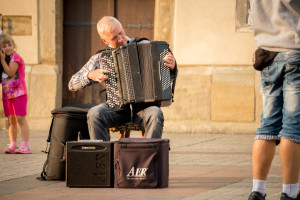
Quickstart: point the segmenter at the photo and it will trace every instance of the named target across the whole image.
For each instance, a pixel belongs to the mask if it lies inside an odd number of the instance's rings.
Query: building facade
[[[177,60],[179,75],[176,83],[174,103],[169,107],[163,108],[165,118],[164,131],[170,132],[221,133],[254,133],[259,125],[260,113],[262,109],[260,91],[260,76],[251,66],[252,55],[255,50],[255,44],[252,34],[243,27],[245,23],[246,0],[215,0],[211,1],[201,0],[151,0],[142,0],[153,6],[153,20],[153,25],[144,23],[140,27],[151,29],[153,34],[151,39],[167,41]],[[67,38],[72,36],[71,32],[78,26],[85,26],[92,30],[89,34],[90,42],[84,45],[91,49],[85,54],[85,59],[91,56],[93,52],[103,46],[97,34],[95,22],[103,15],[114,15],[118,18],[126,15],[128,22],[126,27],[130,28],[131,15],[136,20],[140,18],[146,19],[148,15],[126,13],[126,6],[134,7],[132,1],[124,0],[78,0],[74,1],[52,0],[9,0],[0,0],[1,26],[4,32],[12,33],[17,45],[17,50],[24,59],[26,64],[26,81],[29,97],[27,118],[31,130],[48,130],[51,122],[51,111],[66,104],[66,99],[85,98],[75,93],[64,92],[67,82],[66,73],[69,69],[65,63],[67,53],[66,33],[70,34]],[[67,23],[65,19],[72,15],[74,20],[79,15],[87,15],[88,12],[80,13],[71,11],[84,5],[88,4],[92,14],[88,16],[89,22]],[[1,107],[0,112],[0,127],[7,128],[7,122]],[[93,100],[86,98],[85,104]],[[73,26],[72,30],[66,28]],[[74,43],[78,41],[73,39]]]

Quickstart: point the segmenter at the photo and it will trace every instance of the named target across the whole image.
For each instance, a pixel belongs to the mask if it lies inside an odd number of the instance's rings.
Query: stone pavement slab
[[[39,176],[47,156],[40,150],[45,150],[46,144],[47,132],[39,133],[32,133],[30,139],[33,154],[29,155],[13,155],[3,154],[2,151],[8,142],[7,132],[0,130],[0,199],[6,200],[19,199],[25,200],[34,199],[73,199],[147,199],[186,199],[191,200],[218,199],[222,200],[241,199],[247,199],[252,187],[251,169],[251,152],[254,135],[236,134],[215,134],[193,133],[164,133],[162,137],[170,139],[170,170],[169,187],[161,189],[130,189],[108,188],[69,188],[64,181],[40,181],[35,178]],[[279,199],[281,191],[281,169],[277,151],[267,183],[267,199]],[[140,133],[133,132],[131,137],[140,137]],[[117,140],[117,134],[113,134],[111,140]]]

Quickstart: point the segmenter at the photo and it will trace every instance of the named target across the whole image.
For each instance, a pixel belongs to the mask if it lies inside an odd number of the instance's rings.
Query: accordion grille
[[[135,97],[134,92],[132,78],[131,74],[131,70],[129,61],[127,49],[122,49],[120,53],[120,54],[117,55],[122,57],[118,57],[119,70],[120,74],[121,84],[122,91],[124,102],[124,103],[128,102],[126,103],[134,102]]]
[[[107,94],[107,102],[110,107],[120,106],[119,95],[119,93],[117,85],[117,80],[115,74],[114,63],[112,55],[110,54],[111,55],[106,55],[102,57],[102,60],[103,68],[109,71],[110,72],[105,75],[109,77],[106,84]]]
[[[170,88],[171,84],[170,85],[171,81],[170,74],[170,69],[164,66],[164,62],[162,61],[165,56],[169,53],[168,49],[164,49],[160,54],[160,69],[162,85],[162,91],[164,91],[169,88]]]

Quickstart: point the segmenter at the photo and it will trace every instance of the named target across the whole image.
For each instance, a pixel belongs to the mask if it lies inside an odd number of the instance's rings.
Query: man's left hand
[[[175,58],[169,51],[169,54],[164,57],[163,60],[164,62],[164,66],[170,68],[172,71],[175,67]]]

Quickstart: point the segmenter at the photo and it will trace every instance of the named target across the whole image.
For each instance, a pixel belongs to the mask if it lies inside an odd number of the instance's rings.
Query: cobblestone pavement
[[[162,137],[170,139],[170,170],[169,187],[161,189],[130,189],[108,188],[71,188],[67,187],[65,182],[61,181],[42,181],[35,179],[40,175],[46,158],[46,154],[41,152],[46,146],[47,132],[37,132],[31,133],[30,141],[33,154],[29,155],[14,155],[3,154],[3,150],[9,142],[8,136],[6,130],[0,130],[0,200],[20,199],[24,200],[41,199],[45,200],[50,199],[117,199],[165,199],[172,200],[177,199],[196,200],[209,199],[230,200],[234,199],[243,200],[247,199],[252,187],[251,166],[251,152],[254,135],[242,134],[213,134],[191,133],[164,133]],[[282,181],[280,163],[277,150],[267,182],[267,199],[271,200],[280,199],[282,185]],[[132,137],[140,137],[140,133],[133,132]],[[117,140],[117,134],[112,134],[112,140]],[[19,137],[17,141],[22,141]]]

